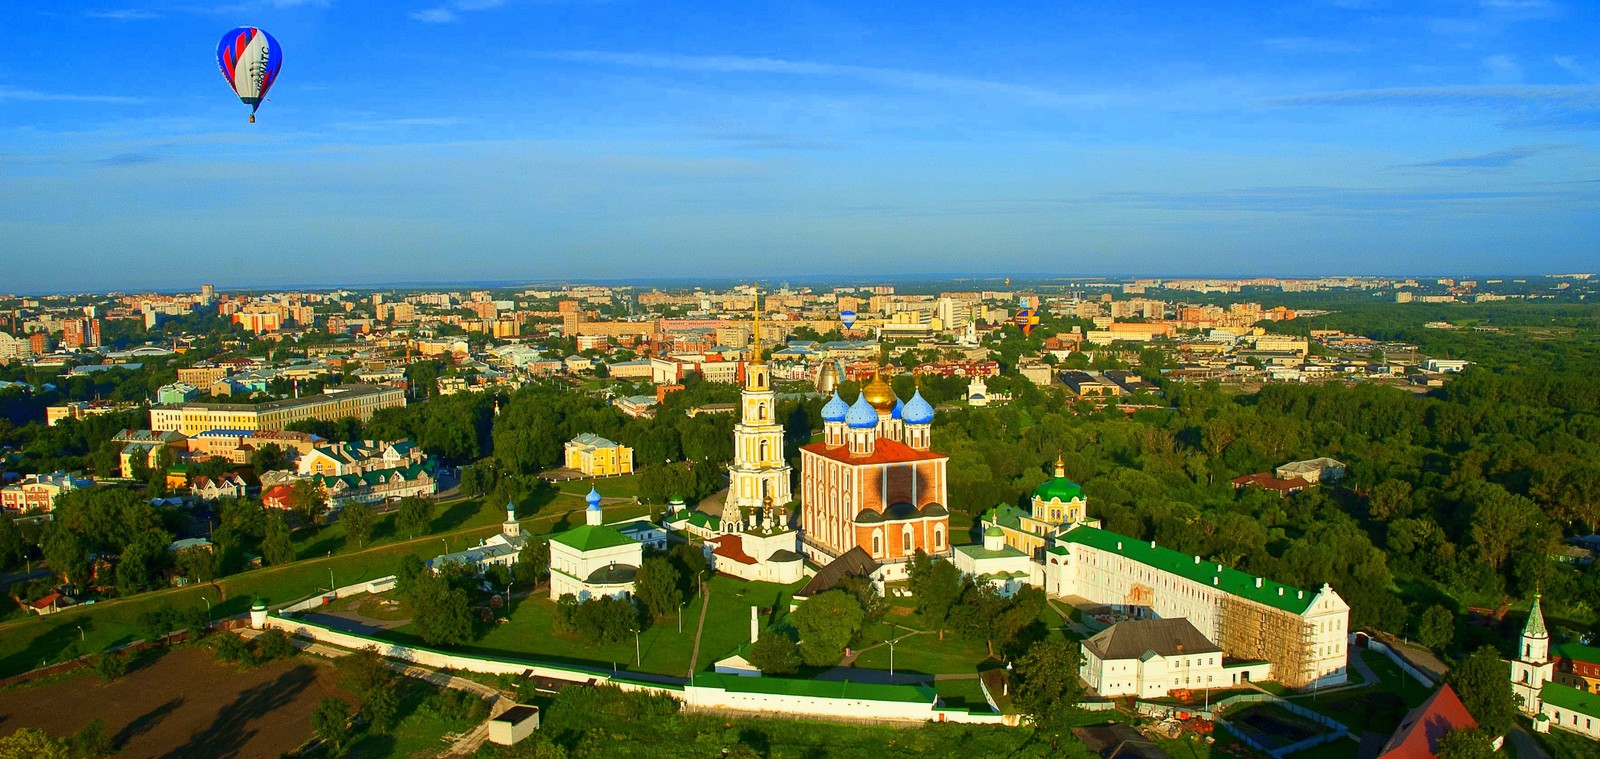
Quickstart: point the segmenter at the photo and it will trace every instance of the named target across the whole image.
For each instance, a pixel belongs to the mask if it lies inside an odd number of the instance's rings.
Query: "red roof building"
[[[1449,685],[1444,685],[1422,705],[1410,711],[1386,744],[1377,759],[1430,759],[1435,757],[1440,741],[1444,735],[1454,730],[1476,728],[1478,724]]]

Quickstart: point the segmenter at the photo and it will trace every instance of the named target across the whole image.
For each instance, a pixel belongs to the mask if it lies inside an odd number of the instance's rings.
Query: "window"
[[[935,550],[944,550],[944,533],[942,527],[936,527],[934,533],[934,544]]]
[[[873,536],[873,556],[881,555],[882,551],[882,538],[880,534],[875,532]]]
[[[914,540],[911,528],[908,526],[903,530],[902,539],[902,544],[903,552],[908,555],[912,553],[914,549]]]

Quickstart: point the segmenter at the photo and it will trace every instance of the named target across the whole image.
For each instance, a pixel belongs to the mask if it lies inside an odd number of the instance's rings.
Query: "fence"
[[[418,646],[408,646],[282,616],[269,616],[264,627],[353,650],[374,648],[383,656],[438,669],[458,670],[495,675],[527,676],[594,684],[610,684],[629,691],[646,691],[670,695],[697,709],[755,712],[768,715],[776,712],[815,718],[838,719],[841,715],[838,704],[813,697],[789,697],[777,693],[754,701],[746,694],[734,694],[717,687],[693,687],[693,694],[681,683],[645,679],[633,674],[621,674],[575,666],[559,666],[533,660],[503,659],[439,651]],[[903,722],[935,721],[974,724],[1018,724],[1015,715],[987,714],[927,705],[914,715],[904,702],[851,699],[852,713],[878,713],[899,715]]]
[[[1213,719],[1215,724],[1224,728],[1248,746],[1277,759],[1314,746],[1348,737],[1348,728],[1342,723],[1271,694],[1241,694],[1218,701],[1213,706],[1217,713]],[[1275,748],[1266,747],[1224,718],[1221,714],[1235,704],[1269,703],[1328,728],[1329,731],[1292,744]]]
[[[1371,650],[1381,653],[1392,661],[1404,672],[1420,682],[1424,686],[1432,688],[1436,683],[1431,675],[1413,665],[1390,646],[1374,638],[1369,638],[1367,647]]]
[[[385,591],[392,588],[396,580],[394,575],[337,588],[329,592],[317,593],[299,601],[283,607],[279,611],[286,613],[295,613],[315,609],[343,598],[364,593]]]

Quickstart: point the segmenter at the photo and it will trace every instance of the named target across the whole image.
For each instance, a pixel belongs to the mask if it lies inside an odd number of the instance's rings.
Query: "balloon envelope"
[[[1014,323],[1018,326],[1025,336],[1030,334],[1033,327],[1036,322],[1030,309],[1024,308],[1018,311],[1014,319]]]
[[[282,64],[282,51],[277,41],[264,31],[253,27],[242,27],[231,31],[224,35],[219,43],[217,54],[219,66],[229,85],[242,102],[251,106],[252,114],[257,109],[276,79]]]
[[[846,310],[841,312],[840,316],[842,321],[846,328],[852,327],[856,320],[856,313],[851,310]]]

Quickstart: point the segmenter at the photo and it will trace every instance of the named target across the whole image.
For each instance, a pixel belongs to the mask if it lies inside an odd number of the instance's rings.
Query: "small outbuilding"
[[[514,705],[505,711],[489,720],[488,729],[488,740],[501,745],[512,745],[527,737],[540,727],[540,713],[538,707],[529,705]]]

